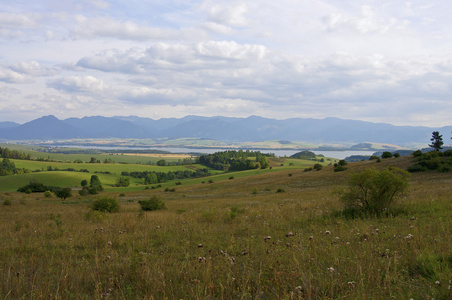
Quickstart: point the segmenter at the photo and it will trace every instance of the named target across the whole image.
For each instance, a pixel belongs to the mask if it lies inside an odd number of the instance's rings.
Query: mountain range
[[[52,115],[48,115],[23,124],[11,122],[0,122],[0,139],[7,140],[43,140],[87,138],[203,138],[229,142],[246,142],[272,140],[278,140],[299,141],[317,143],[358,143],[367,142],[392,144],[402,146],[419,143],[427,144],[430,140],[433,130],[449,136],[452,130],[452,125],[440,128],[405,126],[398,126],[387,124],[335,118],[316,119],[296,118],[281,120],[252,116],[245,118],[188,116],[181,118],[169,118],[156,120],[148,118],[132,116],[121,116],[109,117],[97,116],[78,118],[70,118],[61,120]],[[443,138],[447,145],[448,137]]]

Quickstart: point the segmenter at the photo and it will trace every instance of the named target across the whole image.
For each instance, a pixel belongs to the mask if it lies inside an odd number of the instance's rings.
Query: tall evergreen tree
[[[430,147],[434,149],[434,151],[438,151],[443,148],[442,147],[444,143],[442,138],[442,134],[441,136],[438,131],[434,131],[432,134],[432,139],[431,137],[432,144],[429,144]]]

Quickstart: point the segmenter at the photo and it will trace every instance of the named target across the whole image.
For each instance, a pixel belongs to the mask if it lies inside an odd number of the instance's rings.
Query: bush
[[[118,212],[119,210],[119,205],[118,201],[114,198],[108,197],[101,197],[99,198],[93,202],[92,207],[91,207],[93,211],[108,212]]]
[[[421,154],[423,154],[421,150],[417,150],[415,151],[411,154],[415,157],[419,157],[423,155]]]
[[[391,152],[387,151],[385,151],[384,153],[383,151],[382,158],[384,159],[388,158],[392,158],[393,156]]]
[[[44,195],[46,198],[51,198],[52,196],[52,192],[50,191],[46,191],[45,190]]]
[[[10,199],[6,199],[3,201],[3,205],[7,206],[11,206],[12,205],[12,201]]]
[[[340,200],[344,203],[345,209],[356,209],[371,213],[379,213],[385,209],[389,209],[392,202],[403,195],[406,191],[409,185],[409,173],[398,168],[389,168],[381,171],[371,168],[362,172],[349,174],[348,190],[341,193]]]
[[[67,198],[72,197],[71,188],[63,188],[55,190],[55,195],[63,200],[65,200]]]
[[[166,208],[164,201],[160,199],[160,198],[156,196],[152,196],[150,199],[146,200],[142,200],[138,201],[143,211],[148,211],[161,210]]]
[[[322,169],[322,165],[320,164],[316,164],[313,166],[313,170],[314,169],[318,171]]]
[[[115,185],[117,187],[125,187],[129,186],[130,182],[130,179],[127,177],[119,177]]]
[[[414,164],[416,165],[409,166],[407,169],[408,172],[413,173],[418,172],[422,172],[427,171],[427,168],[422,166],[418,164]]]
[[[281,188],[278,188],[276,192],[278,193],[282,193],[286,191],[285,190]]]
[[[333,172],[338,172],[347,170],[347,168],[342,166],[337,165],[333,170],[335,171]]]

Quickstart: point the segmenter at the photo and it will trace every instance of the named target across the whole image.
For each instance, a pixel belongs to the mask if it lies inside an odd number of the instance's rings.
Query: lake
[[[200,153],[211,154],[217,152],[231,150],[239,150],[239,149],[223,148],[217,148],[213,149],[205,148],[193,148],[171,147],[151,147],[153,146],[145,147],[110,147],[90,146],[70,145],[66,145],[62,147],[79,148],[87,149],[110,150],[154,150],[167,151],[173,153]],[[327,157],[338,159],[344,159],[347,157],[354,155],[366,155],[368,156],[372,155],[377,151],[353,151],[349,150],[339,151],[326,151],[308,150],[318,155],[323,155]],[[258,149],[249,149],[251,151],[259,151],[263,153],[272,153],[279,157],[289,156],[304,150],[292,150],[288,149],[284,150]],[[241,149],[246,151],[248,149]]]

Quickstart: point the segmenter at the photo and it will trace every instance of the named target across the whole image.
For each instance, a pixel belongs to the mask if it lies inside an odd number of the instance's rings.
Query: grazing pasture
[[[332,166],[325,166],[319,171],[306,172],[300,167],[247,171],[216,175],[175,186],[172,193],[163,189],[114,192],[102,192],[101,196],[115,197],[121,205],[118,213],[103,213],[91,210],[91,204],[98,196],[74,196],[63,201],[55,197],[47,198],[44,194],[0,193],[0,299],[32,298],[91,299],[117,298],[140,299],[387,299],[452,299],[452,174],[431,172],[413,174],[408,195],[391,208],[387,217],[368,216],[352,219],[341,213],[342,206],[335,192],[346,187],[349,174],[371,167],[380,169],[390,166],[405,168],[414,162],[412,156],[381,160],[350,163],[345,171],[335,173]],[[142,212],[138,201],[149,199],[155,195],[165,202],[166,209]]]

